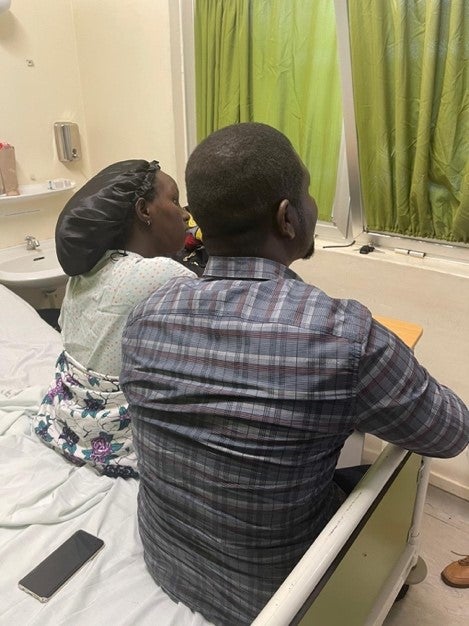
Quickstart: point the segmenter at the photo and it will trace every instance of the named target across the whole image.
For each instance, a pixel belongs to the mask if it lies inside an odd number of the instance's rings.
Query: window
[[[419,0],[380,3],[365,1],[328,0],[277,2],[273,0],[178,1],[185,26],[185,76],[193,75],[192,48],[187,24],[195,22],[198,89],[198,118],[199,138],[216,127],[252,119],[273,124],[288,135],[312,172],[312,192],[321,208],[322,228],[328,238],[340,237],[349,241],[354,237],[393,247],[405,247],[469,261],[469,150],[468,60],[462,49],[469,39],[469,4],[463,0],[426,2]],[[189,135],[195,136],[194,93],[185,95]],[[217,58],[217,80],[209,84],[208,76],[201,76],[204,61]],[[303,105],[311,95],[319,106],[308,118]],[[326,90],[322,80],[312,80],[322,69],[329,73]],[[309,52],[314,44],[320,55],[314,60]],[[268,74],[271,85],[260,80]],[[301,68],[307,79],[295,74]],[[312,138],[319,126],[321,133]],[[207,106],[201,105],[201,93]]]

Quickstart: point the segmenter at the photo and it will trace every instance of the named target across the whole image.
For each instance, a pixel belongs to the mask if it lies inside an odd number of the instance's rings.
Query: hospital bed
[[[30,416],[34,413],[50,380],[61,345],[59,335],[39,317],[31,306],[0,284],[0,473],[2,480],[0,503],[0,624],[14,623],[31,626],[72,626],[90,623],[110,623],[114,625],[207,626],[206,620],[183,605],[174,603],[153,581],[146,569],[136,522],[137,481],[99,476],[87,467],[75,467],[45,446],[30,431]],[[345,623],[349,625],[380,624],[417,561],[419,528],[428,477],[428,465],[415,455],[389,445],[254,622],[255,626],[296,624],[326,626]],[[106,548],[87,564],[45,605],[18,589],[17,582],[46,556],[80,528],[103,539]],[[359,439],[350,457],[360,454],[362,444]]]

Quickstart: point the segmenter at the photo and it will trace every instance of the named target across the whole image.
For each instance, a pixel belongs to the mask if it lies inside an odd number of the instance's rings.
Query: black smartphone
[[[47,602],[70,578],[74,574],[104,546],[104,541],[82,530],[76,532],[22,579],[18,582],[19,588],[32,595],[42,602]]]

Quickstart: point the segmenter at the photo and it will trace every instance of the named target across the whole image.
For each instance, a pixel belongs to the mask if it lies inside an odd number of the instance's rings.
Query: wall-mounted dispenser
[[[10,7],[11,3],[11,0],[0,0],[0,13],[6,12]]]
[[[68,122],[56,122],[54,125],[55,138],[58,157],[61,162],[67,162],[79,160],[81,157],[81,149],[78,125],[76,123]]]

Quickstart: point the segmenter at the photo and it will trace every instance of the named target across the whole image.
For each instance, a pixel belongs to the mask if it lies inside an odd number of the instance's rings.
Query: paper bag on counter
[[[0,193],[4,193],[8,196],[15,196],[19,195],[18,180],[17,182],[15,152],[14,147],[6,143],[0,143]]]

